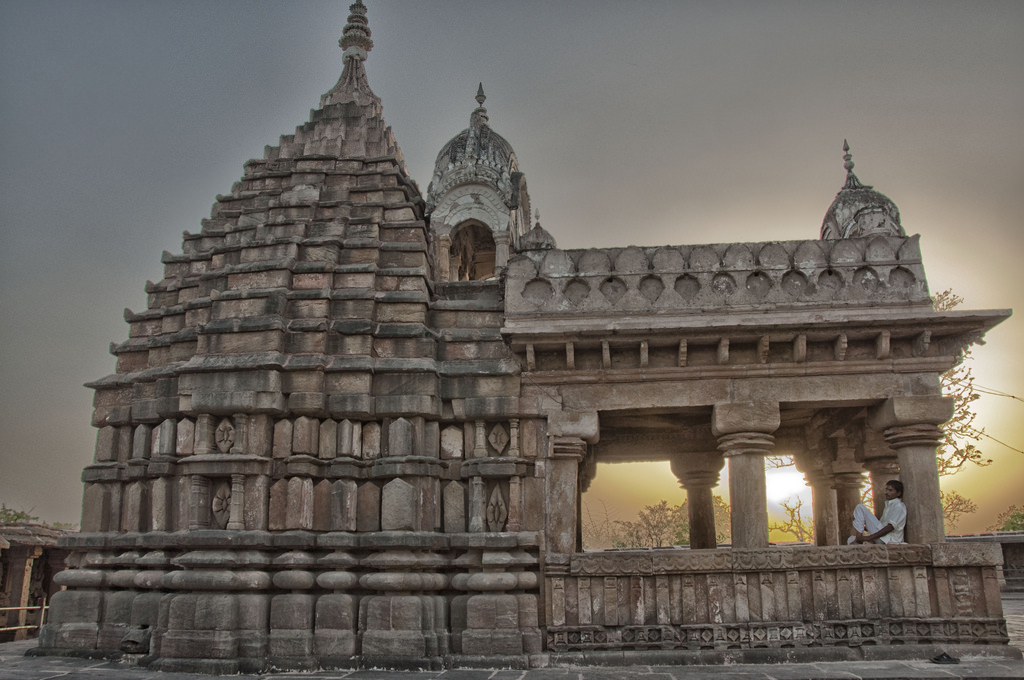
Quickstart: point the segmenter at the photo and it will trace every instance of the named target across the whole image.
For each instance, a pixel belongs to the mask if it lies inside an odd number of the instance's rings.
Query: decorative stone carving
[[[216,429],[215,434],[215,441],[217,449],[221,453],[228,453],[231,449],[235,442],[235,428],[229,419],[226,418],[221,420]]]
[[[499,456],[502,455],[509,441],[509,436],[504,427],[500,423],[492,427],[489,435],[488,436],[488,441]]]
[[[502,494],[500,485],[495,484],[487,504],[486,513],[487,525],[488,531],[503,531],[508,517],[508,507]]]
[[[230,516],[230,505],[232,493],[231,485],[227,482],[219,482],[212,488],[210,511],[215,528],[226,529]]]

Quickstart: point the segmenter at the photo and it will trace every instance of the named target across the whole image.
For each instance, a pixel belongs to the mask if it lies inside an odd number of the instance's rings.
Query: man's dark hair
[[[902,497],[904,490],[903,483],[899,480],[890,480],[886,482],[886,486],[891,486],[899,493],[899,497]]]

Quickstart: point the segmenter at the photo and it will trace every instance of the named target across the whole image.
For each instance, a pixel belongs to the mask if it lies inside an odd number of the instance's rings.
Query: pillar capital
[[[671,458],[671,470],[687,493],[687,510],[689,522],[689,537],[691,549],[711,549],[717,547],[713,489],[719,482],[719,474],[725,463],[725,458],[717,451],[682,453]]]
[[[725,457],[732,457],[747,454],[755,454],[765,456],[770,455],[774,446],[775,439],[772,435],[760,432],[739,432],[719,436],[719,448]]]
[[[881,458],[882,457],[868,459],[864,461],[864,466],[872,476],[888,476],[888,478],[899,478],[900,469],[897,457],[893,453],[893,457]]]
[[[887,443],[882,433],[872,428],[865,423],[860,432],[860,440],[855,451],[855,457],[865,467],[871,470],[873,465],[883,465],[896,460],[896,452]]]
[[[714,406],[712,417],[712,432],[718,439],[718,447],[728,459],[730,500],[732,504],[731,521],[733,547],[743,549],[759,549],[769,546],[764,458],[771,453],[775,440],[773,434],[781,424],[778,402],[733,402],[721,402]]]
[[[583,440],[577,437],[571,437],[555,436],[551,438],[552,448],[551,457],[558,459],[574,459],[577,461],[582,461],[587,452],[587,443]]]
[[[797,470],[803,472],[806,481],[811,487],[822,485],[832,489],[834,479],[834,475],[830,468],[813,468],[806,470],[801,470],[798,466]]]
[[[929,425],[938,426],[949,420],[953,416],[954,402],[953,397],[935,395],[920,397],[891,397],[868,411],[868,423],[874,429],[884,432],[889,429],[901,426]]]
[[[597,443],[600,431],[598,413],[594,411],[556,411],[548,414],[548,433],[558,438],[578,438],[592,444]]]
[[[689,453],[676,456],[671,459],[670,464],[673,473],[684,488],[697,487],[712,487],[718,484],[721,469],[723,469],[725,462],[723,455],[717,451],[711,451],[703,453]]]
[[[677,466],[673,463],[672,470],[680,484],[683,488],[689,490],[695,488],[713,488],[718,484],[720,477],[719,471],[701,470],[677,471]]]
[[[714,435],[720,438],[724,436],[739,433],[772,433],[777,430],[781,422],[778,402],[758,401],[733,401],[714,404],[712,418],[712,431]]]
[[[858,491],[863,487],[865,482],[863,473],[859,472],[852,472],[848,471],[833,474],[832,486],[836,489],[849,489]]]
[[[913,425],[903,425],[887,428],[883,432],[886,442],[893,448],[897,450],[913,446],[926,446],[935,447],[943,440],[943,432],[939,427],[933,424],[924,423]]]
[[[808,441],[805,449],[796,451],[793,457],[795,468],[804,474],[807,479],[831,479],[833,470],[832,465],[833,457],[829,441],[824,439]]]

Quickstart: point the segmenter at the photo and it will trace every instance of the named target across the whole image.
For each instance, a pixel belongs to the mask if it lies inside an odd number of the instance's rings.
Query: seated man
[[[897,480],[891,480],[886,483],[885,489],[886,503],[880,518],[876,518],[866,506],[860,504],[855,508],[853,524],[856,534],[849,537],[848,544],[859,543],[874,543],[895,544],[904,542],[904,531],[907,515],[906,507],[902,500],[903,484]]]

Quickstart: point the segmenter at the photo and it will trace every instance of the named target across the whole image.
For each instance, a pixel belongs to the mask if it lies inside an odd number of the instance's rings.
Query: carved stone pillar
[[[520,457],[521,453],[520,446],[520,420],[517,418],[512,418],[509,422],[509,445],[508,456],[513,457]]]
[[[474,422],[474,430],[475,434],[474,441],[474,447],[472,453],[473,457],[478,458],[482,458],[487,456],[486,433],[486,423],[482,420],[478,420]]]
[[[805,477],[812,490],[812,509],[815,544],[819,546],[839,545],[839,525],[836,492],[834,486],[834,478],[830,470],[817,469],[806,472]]]
[[[861,492],[865,482],[861,463],[856,460],[856,443],[855,438],[848,437],[843,430],[834,436],[836,455],[832,466],[834,475],[833,486],[836,496],[839,536],[842,545],[852,533],[853,514],[856,507],[861,501]]]
[[[509,480],[509,496],[507,530],[511,532],[517,532],[521,530],[522,524],[522,479],[518,476],[512,476]]]
[[[196,420],[196,425],[194,451],[195,455],[204,455],[216,452],[215,441],[215,433],[216,425],[214,417],[209,414],[199,414]]]
[[[953,412],[953,397],[893,397],[874,408],[869,415],[869,425],[883,433],[886,441],[897,453],[904,487],[903,500],[907,508],[907,521],[904,539],[909,543],[935,543],[944,541],[943,516],[940,497],[936,449],[942,438],[942,431],[938,426],[948,420]]]
[[[890,448],[881,432],[865,427],[863,434],[862,450],[859,457],[863,460],[862,465],[869,472],[872,489],[872,502],[875,515],[880,516],[884,508],[885,502],[884,488],[888,480],[900,479],[900,469],[896,452]]]
[[[245,493],[245,474],[232,474],[231,479],[231,493],[229,511],[229,518],[226,529],[230,530],[244,530],[245,526],[244,521]]]
[[[478,476],[474,476],[471,480],[470,485],[470,504],[469,531],[475,533],[486,531],[486,500],[485,495],[486,491],[485,484],[482,477]]]
[[[708,549],[717,547],[717,535],[715,523],[713,488],[718,485],[720,473],[726,459],[718,452],[712,453],[682,455],[672,459],[671,468],[681,485],[686,490],[689,527],[689,539],[691,549]]]
[[[835,489],[838,519],[838,526],[840,530],[840,539],[844,543],[849,536],[853,534],[853,518],[854,508],[860,503],[861,493],[864,483],[863,475],[859,472],[848,471],[835,474],[833,489]]]
[[[189,493],[188,529],[193,530],[210,528],[210,479],[194,474],[190,476]]]
[[[450,234],[440,235],[438,242],[438,272],[442,281],[446,282],[458,278],[452,276],[451,269],[451,260],[450,256],[451,240]]]
[[[495,257],[495,271],[503,269],[507,266],[510,250],[510,235],[508,231],[494,231],[493,236],[496,248]]]
[[[869,472],[872,489],[872,504],[875,515],[879,517],[884,509],[886,500],[884,491],[887,481],[895,479],[900,480],[900,468],[897,458],[890,459],[873,459],[865,462],[865,466]]]
[[[770,453],[774,445],[773,433],[781,425],[778,402],[725,402],[714,405],[711,429],[719,441],[719,448],[729,462],[732,546],[739,549],[753,549],[767,547],[769,543],[764,456]]]
[[[546,494],[548,506],[546,510],[546,530],[549,553],[569,554],[575,550],[577,545],[577,522],[574,513],[565,512],[569,508],[576,508],[578,492],[578,468],[587,451],[587,444],[582,438],[567,436],[552,436],[550,458],[546,476]]]
[[[812,492],[812,510],[815,546],[839,545],[840,537],[836,497],[832,467],[832,452],[829,439],[822,436],[819,428],[812,432],[807,433],[805,444],[807,448],[793,457],[798,470],[803,473],[806,481]]]
[[[248,453],[249,419],[247,414],[239,413],[234,416],[234,421],[235,435],[229,452],[233,454],[241,454]]]

